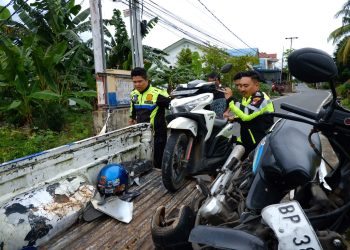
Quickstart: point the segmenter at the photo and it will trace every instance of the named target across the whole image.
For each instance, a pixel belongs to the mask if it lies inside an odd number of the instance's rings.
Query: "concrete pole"
[[[280,80],[280,84],[282,84],[283,71],[284,57],[284,45],[282,51],[282,56],[281,69]]]
[[[100,73],[105,73],[106,67],[104,45],[103,26],[102,21],[101,0],[89,0],[91,17],[92,33],[93,45],[94,61],[96,81],[97,91],[97,96],[98,106],[101,107],[107,104],[107,100],[106,93],[107,95],[106,77],[102,77],[97,74]]]
[[[293,39],[298,39],[298,37],[287,37],[284,39],[289,39],[290,41],[290,53],[292,49],[292,43]],[[291,83],[292,78],[290,73],[288,74],[289,82]],[[294,93],[294,84],[292,84],[292,90]]]
[[[101,0],[89,0],[90,8],[91,19],[92,31],[93,47],[94,53],[94,57],[95,73],[101,73],[105,72],[106,66],[105,58],[104,43],[103,30],[102,17],[101,4]]]
[[[133,64],[133,68],[136,67],[142,67],[144,66],[143,61],[143,50],[141,32],[140,19],[139,4],[138,0],[129,0],[130,16],[130,20],[131,42],[132,54]]]

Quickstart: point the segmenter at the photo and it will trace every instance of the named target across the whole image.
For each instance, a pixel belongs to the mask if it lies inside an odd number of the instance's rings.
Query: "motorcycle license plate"
[[[273,230],[277,237],[279,242],[278,248],[279,250],[292,249],[310,249],[317,250],[322,248],[318,240],[317,236],[310,223],[303,211],[300,205],[297,201],[292,201],[286,203],[276,204],[265,207],[262,211],[262,217],[269,227]]]

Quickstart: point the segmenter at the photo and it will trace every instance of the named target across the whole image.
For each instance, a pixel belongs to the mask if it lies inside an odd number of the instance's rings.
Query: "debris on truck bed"
[[[132,249],[154,249],[150,228],[152,216],[157,208],[162,205],[165,206],[167,211],[173,210],[184,204],[189,204],[197,193],[196,188],[196,182],[193,180],[189,180],[184,187],[175,193],[169,193],[164,187],[161,178],[161,170],[155,169],[146,175],[141,177],[141,186],[135,186],[130,190],[136,190],[142,193],[134,201],[133,219],[129,224],[125,224],[105,215],[91,222],[85,222],[81,220],[64,232],[58,235],[45,244],[40,246],[40,249]]]

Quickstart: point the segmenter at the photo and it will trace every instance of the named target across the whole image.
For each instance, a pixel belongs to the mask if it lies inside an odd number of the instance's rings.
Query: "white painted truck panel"
[[[133,126],[110,132],[101,136],[97,136],[25,157],[0,164],[0,245],[3,241],[4,249],[18,249],[31,244],[39,245],[69,227],[76,221],[82,210],[93,195],[99,170],[108,163],[138,160],[151,160],[153,152],[152,148],[152,136],[149,124],[138,124]]]

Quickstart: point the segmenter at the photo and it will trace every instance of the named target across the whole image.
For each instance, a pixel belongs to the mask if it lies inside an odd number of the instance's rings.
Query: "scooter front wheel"
[[[185,182],[186,166],[187,168],[186,153],[187,147],[189,140],[188,136],[184,132],[172,131],[168,139],[164,150],[162,162],[162,180],[164,185],[169,191],[174,192],[178,190]]]

